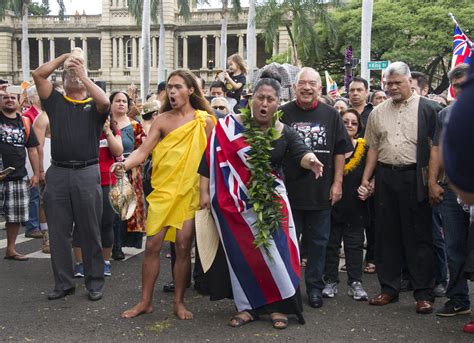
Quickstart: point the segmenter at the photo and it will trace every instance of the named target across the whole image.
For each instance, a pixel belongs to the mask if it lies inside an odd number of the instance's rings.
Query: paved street
[[[125,261],[113,262],[112,276],[106,280],[105,297],[99,302],[91,302],[87,299],[82,279],[77,279],[77,294],[57,301],[47,301],[46,294],[54,286],[49,257],[39,252],[42,240],[21,238],[18,245],[18,252],[30,254],[30,260],[26,262],[0,260],[0,342],[33,341],[37,342],[120,341],[202,341],[403,341],[454,342],[473,342],[474,336],[462,332],[462,327],[471,317],[439,318],[433,315],[417,315],[414,310],[414,302],[411,293],[403,293],[398,303],[379,308],[370,306],[365,302],[356,302],[346,295],[347,286],[341,285],[339,294],[335,299],[327,300],[323,308],[318,310],[305,306],[306,325],[300,325],[292,317],[288,330],[279,331],[272,329],[268,317],[238,329],[229,328],[226,324],[233,313],[233,305],[231,301],[210,302],[193,290],[187,291],[186,300],[195,317],[193,321],[179,321],[172,314],[172,294],[162,293],[161,289],[164,283],[170,280],[169,260],[163,257],[163,270],[156,287],[153,313],[129,320],[120,318],[120,313],[135,303],[139,298],[141,260],[143,255],[139,253]],[[379,290],[375,275],[364,275],[364,281],[369,295],[373,295]],[[0,256],[5,254],[5,232],[2,228],[0,232]],[[436,305],[440,306],[444,299],[438,300]],[[343,283],[347,278],[342,274]],[[135,250],[127,253],[139,252]]]

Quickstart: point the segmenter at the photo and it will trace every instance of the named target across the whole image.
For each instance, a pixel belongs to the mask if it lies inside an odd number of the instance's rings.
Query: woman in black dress
[[[371,191],[360,186],[366,159],[366,150],[364,138],[356,138],[362,129],[360,114],[355,109],[349,109],[342,114],[345,126],[354,146],[354,150],[347,154],[344,171],[342,199],[333,206],[331,217],[331,231],[326,253],[325,275],[324,277],[326,285],[322,293],[325,298],[333,298],[337,293],[337,286],[339,282],[338,270],[339,264],[339,252],[343,240],[349,288],[348,293],[354,300],[367,301],[367,294],[362,285],[363,244],[364,240],[364,228],[368,223],[368,208],[365,200]]]

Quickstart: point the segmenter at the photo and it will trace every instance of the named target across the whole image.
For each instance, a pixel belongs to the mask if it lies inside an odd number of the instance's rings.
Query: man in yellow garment
[[[194,75],[189,70],[177,70],[170,74],[167,83],[167,96],[161,108],[160,113],[153,122],[146,139],[139,149],[133,152],[125,162],[117,163],[112,167],[117,177],[121,177],[123,172],[140,164],[152,153],[152,192],[147,198],[149,205],[147,224],[147,239],[142,269],[142,296],[140,302],[131,309],[122,313],[123,318],[132,318],[143,313],[152,313],[152,301],[154,286],[160,272],[160,253],[164,239],[175,243],[176,259],[174,270],[175,288],[174,313],[181,319],[192,319],[193,314],[184,307],[184,293],[189,277],[191,247],[194,236],[194,215],[199,206],[199,182],[198,167],[207,144],[207,139],[214,126],[214,118],[208,114],[213,112],[205,99]]]

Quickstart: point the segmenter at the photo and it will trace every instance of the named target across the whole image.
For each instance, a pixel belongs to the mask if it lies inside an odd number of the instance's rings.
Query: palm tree
[[[221,18],[222,18],[221,25],[221,35],[220,58],[220,67],[225,70],[227,62],[227,27],[229,12],[237,18],[240,11],[241,13],[241,7],[240,0],[231,0],[230,4],[232,5],[230,12],[229,9],[229,0],[222,0],[222,7]]]
[[[15,16],[21,16],[22,20],[22,31],[21,50],[22,72],[22,76],[23,80],[28,81],[30,78],[30,69],[29,65],[30,59],[29,49],[28,34],[28,22],[29,8],[32,4],[32,0],[2,0],[0,3],[0,19],[3,19],[5,15],[5,11],[8,10],[15,12]],[[44,7],[49,8],[49,0],[43,0],[42,3]],[[57,0],[58,4],[64,8],[63,0]]]
[[[143,104],[146,100],[146,97],[148,93],[150,85],[150,9],[150,0],[143,0],[142,30],[141,48],[140,71],[140,91]]]
[[[319,39],[315,27],[316,20],[328,27],[329,39],[333,43],[336,39],[336,32],[328,12],[330,6],[338,6],[341,0],[331,0],[323,2],[320,0],[269,0],[257,8],[257,23],[262,24],[263,34],[267,50],[270,50],[274,43],[280,27],[284,26],[288,33],[291,43],[291,58],[294,65],[301,66],[301,58],[299,55],[300,51],[305,59],[310,56],[318,56],[320,52],[318,48],[319,46]]]
[[[143,22],[145,2],[149,2],[149,16],[148,23],[150,22],[150,18],[155,24],[159,18],[160,28],[158,54],[158,83],[165,80],[165,33],[164,18],[162,0],[128,0],[128,8],[129,12],[135,19],[138,25]],[[180,14],[186,19],[190,17],[190,3],[186,0],[178,0],[178,7],[180,10]],[[141,70],[149,75],[150,71],[149,70],[150,64],[148,59],[147,66],[144,66],[141,60]],[[149,47],[149,35],[150,30],[148,25],[148,37],[146,41]],[[148,72],[142,70],[143,67],[148,68]],[[142,37],[142,46],[146,38]],[[144,55],[145,51],[143,51],[142,56]],[[142,34],[143,36],[143,26],[142,28]],[[146,56],[149,56],[149,51]],[[149,83],[149,78],[147,83]]]
[[[256,0],[250,0],[249,3],[248,19],[247,26],[247,37],[246,35],[247,43],[247,55],[248,77],[249,83],[251,83],[253,79],[253,73],[255,66],[256,40],[256,21],[255,19],[256,15],[255,4]]]

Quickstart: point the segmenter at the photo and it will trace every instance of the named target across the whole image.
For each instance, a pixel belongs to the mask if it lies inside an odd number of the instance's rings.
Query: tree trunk
[[[142,102],[143,104],[146,100],[146,97],[148,93],[150,84],[150,58],[151,54],[150,49],[150,0],[143,0],[143,6],[142,29],[141,45],[140,72],[140,90]]]
[[[249,7],[247,29],[247,54],[248,76],[247,78],[250,85],[253,81],[253,75],[255,67],[256,41],[256,23],[255,18],[256,14],[255,7],[255,0],[249,0]]]
[[[292,32],[291,28],[287,23],[285,26],[289,35],[289,36],[291,43],[292,48],[291,55],[291,59],[292,65],[294,65],[300,67],[301,67],[301,62],[299,59],[297,50],[297,46],[294,38]]]
[[[226,70],[227,66],[227,33],[228,11],[228,0],[223,0],[223,10],[222,14],[221,33],[220,59],[220,66],[222,70]]]
[[[30,56],[29,52],[28,31],[28,1],[22,1],[22,34],[21,49],[22,73],[22,77],[23,81],[30,81]]]
[[[163,0],[160,1],[159,10],[160,32],[159,37],[158,58],[158,83],[165,81],[165,30],[164,17]]]

